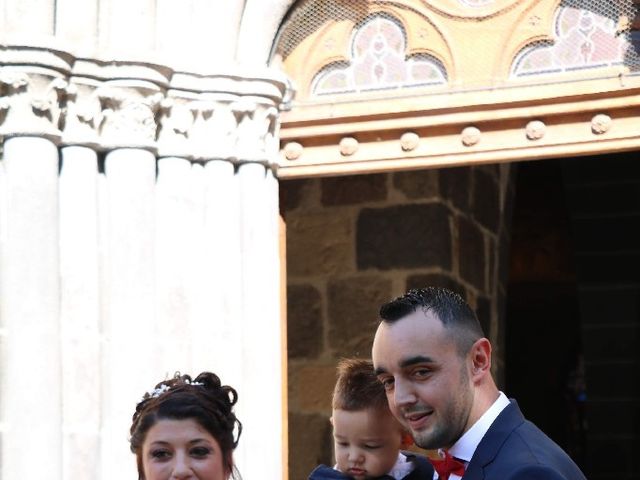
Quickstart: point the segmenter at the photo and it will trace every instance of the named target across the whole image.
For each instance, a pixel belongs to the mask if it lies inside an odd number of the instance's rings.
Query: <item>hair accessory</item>
[[[171,389],[171,386],[164,383],[157,387],[153,390],[149,391],[143,396],[143,400],[152,398],[156,398],[163,394]],[[204,383],[200,382],[191,381],[188,379],[184,379],[183,384],[195,386],[204,386]]]
[[[161,384],[160,386],[151,391],[147,392],[143,399],[146,399],[151,398],[155,398],[159,396],[170,389],[170,387],[169,386],[165,384]]]
[[[204,386],[204,383],[200,382],[191,381],[185,378],[184,383],[195,386]]]

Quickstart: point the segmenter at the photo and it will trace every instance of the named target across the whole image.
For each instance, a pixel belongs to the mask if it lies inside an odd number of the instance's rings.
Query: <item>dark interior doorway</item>
[[[505,386],[507,394],[517,399],[524,414],[560,445],[584,468],[585,438],[583,415],[584,398],[580,317],[577,290],[570,217],[565,194],[561,161],[551,161],[529,162],[518,165],[513,219],[506,317],[506,351]]]
[[[572,455],[590,480],[640,479],[640,465],[636,460],[640,442],[640,165],[637,151],[597,156],[523,163],[518,165],[513,223],[505,325],[505,390],[508,395],[517,398],[525,414]]]

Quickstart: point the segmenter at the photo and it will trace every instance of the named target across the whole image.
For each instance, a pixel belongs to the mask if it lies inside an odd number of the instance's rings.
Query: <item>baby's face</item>
[[[389,472],[396,462],[402,442],[402,431],[400,426],[389,411],[374,409],[351,411],[335,409],[332,416],[335,454],[338,469],[357,480],[363,480],[381,476]]]

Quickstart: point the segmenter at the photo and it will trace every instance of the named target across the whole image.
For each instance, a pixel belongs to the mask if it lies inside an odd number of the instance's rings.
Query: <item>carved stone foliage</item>
[[[161,92],[150,86],[130,87],[126,86],[106,85],[99,88],[97,92],[102,111],[102,118],[98,130],[103,144],[110,146],[155,147],[157,124],[156,117],[160,110],[160,106],[163,96]]]
[[[0,135],[33,135],[44,136],[58,141],[60,135],[59,125],[61,117],[61,107],[64,91],[68,84],[65,79],[50,74],[29,74],[20,70],[8,68],[0,69]]]
[[[273,106],[263,102],[259,99],[243,99],[231,105],[238,126],[237,131],[236,148],[240,159],[264,161],[276,154],[278,149],[276,141],[278,112]]]
[[[0,137],[15,135],[30,135],[43,136],[65,145],[84,145],[103,150],[118,148],[141,148],[158,151],[161,156],[179,156],[196,160],[227,159],[242,162],[271,162],[276,160],[278,149],[279,107],[286,90],[286,83],[265,71],[266,76],[220,75],[205,76],[183,73],[177,74],[166,67],[149,64],[119,63],[84,60],[75,63],[70,59],[66,72],[58,66],[29,65],[14,54],[14,64],[0,63]]]
[[[165,99],[162,104],[160,126],[158,136],[159,153],[163,156],[185,156],[199,160],[218,159],[222,158],[243,161],[268,161],[276,156],[278,149],[278,140],[277,133],[279,113],[275,106],[259,98],[246,98],[224,94],[206,94],[193,98],[178,95],[172,91],[172,96]]]
[[[97,86],[96,82],[92,82],[87,79],[72,79],[65,91],[66,95],[64,100],[63,119],[61,123],[61,127],[63,132],[63,144],[99,145],[99,138],[97,128],[102,122],[102,109],[100,101],[96,92]]]

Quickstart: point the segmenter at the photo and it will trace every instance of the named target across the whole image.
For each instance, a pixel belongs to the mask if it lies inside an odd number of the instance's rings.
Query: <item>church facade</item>
[[[634,478],[633,448],[640,434],[632,424],[640,398],[637,382],[606,384],[608,366],[627,379],[637,378],[639,259],[634,227],[640,219],[636,194],[640,181],[634,161],[640,144],[640,19],[637,1],[549,0],[399,0],[395,1],[241,0],[230,2],[143,0],[138,1],[1,0],[0,21],[0,478],[103,479],[134,477],[136,467],[127,445],[128,422],[141,395],[166,375],[212,370],[239,392],[238,414],[245,427],[235,459],[244,478],[303,478],[314,463],[332,461],[327,424],[335,361],[342,356],[368,356],[377,305],[411,287],[437,283],[460,292],[475,308],[496,353],[494,372],[503,388],[520,385],[508,367],[519,363],[513,345],[548,345],[550,363],[558,363],[562,350],[575,350],[562,372],[565,390],[547,394],[550,399],[576,393],[566,417],[576,418],[564,446],[585,461],[589,478]],[[543,304],[547,310],[563,308],[530,289],[551,279],[573,288],[575,326],[562,323],[524,327],[522,304]],[[555,243],[549,240],[560,229],[517,208],[518,192],[533,192],[534,211],[550,199],[568,198],[571,232]],[[617,444],[629,454],[614,473],[590,457]],[[561,165],[562,180],[523,175],[536,159],[540,165]],[[46,445],[35,462],[24,450],[35,438]],[[604,411],[621,411],[617,430],[603,425]],[[552,331],[564,332],[567,339],[550,348]],[[627,338],[607,350],[602,339]],[[566,256],[576,259],[571,268],[558,266]]]

